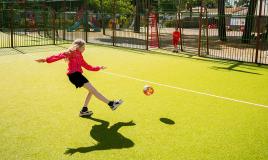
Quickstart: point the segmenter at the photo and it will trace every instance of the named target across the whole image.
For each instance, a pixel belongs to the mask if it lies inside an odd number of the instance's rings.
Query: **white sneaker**
[[[80,111],[79,115],[80,117],[85,116],[90,116],[94,113],[91,111],[83,111],[85,112],[81,111]]]
[[[121,100],[115,100],[114,102],[113,100],[113,105],[109,107],[113,110],[115,110],[119,107],[118,106],[122,104],[124,102]]]

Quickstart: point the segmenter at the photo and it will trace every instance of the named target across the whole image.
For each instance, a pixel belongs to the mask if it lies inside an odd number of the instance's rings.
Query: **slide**
[[[80,24],[80,22],[78,21],[76,22],[72,25],[73,26],[68,27],[67,31],[69,32],[73,32],[77,30],[79,28]]]
[[[135,19],[135,17],[132,21],[131,26],[130,24],[129,28],[133,28],[134,27]]]

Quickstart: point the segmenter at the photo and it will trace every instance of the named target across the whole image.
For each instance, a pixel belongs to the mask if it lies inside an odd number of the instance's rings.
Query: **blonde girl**
[[[121,100],[115,100],[113,101],[109,100],[104,96],[88,81],[86,77],[84,77],[82,73],[83,73],[82,67],[90,71],[98,71],[106,68],[103,66],[96,66],[94,67],[88,64],[84,59],[82,55],[82,54],[85,50],[85,41],[81,39],[76,39],[72,44],[70,48],[65,52],[45,58],[38,59],[35,61],[42,63],[46,62],[47,63],[51,63],[59,60],[64,59],[68,62],[67,75],[70,81],[76,88],[80,88],[83,87],[88,90],[88,93],[84,102],[84,104],[79,114],[79,116],[90,116],[94,113],[92,111],[88,110],[88,105],[90,100],[92,96],[93,95],[100,100],[105,103],[113,110],[115,110],[119,105],[123,103],[123,101]]]

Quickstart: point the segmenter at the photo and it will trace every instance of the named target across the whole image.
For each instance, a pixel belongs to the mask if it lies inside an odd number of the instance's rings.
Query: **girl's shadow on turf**
[[[72,148],[68,148],[65,152],[65,154],[67,154],[71,155],[77,152],[84,153],[100,150],[116,149],[129,148],[134,146],[134,142],[129,139],[125,137],[120,133],[118,131],[121,127],[126,126],[132,126],[136,125],[133,121],[127,122],[119,122],[109,127],[109,122],[99,119],[91,117],[83,117],[98,122],[102,123],[99,125],[94,125],[91,130],[90,134],[93,139],[97,141],[97,142],[98,143],[93,146],[86,147]]]

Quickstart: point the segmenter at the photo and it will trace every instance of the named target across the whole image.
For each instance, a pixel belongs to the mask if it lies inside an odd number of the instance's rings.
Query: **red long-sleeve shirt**
[[[67,74],[70,74],[75,72],[79,72],[83,73],[82,67],[88,70],[93,71],[98,71],[102,68],[99,66],[94,67],[88,64],[85,61],[83,57],[81,52],[77,50],[76,50],[71,53],[68,53],[68,54],[64,52],[56,55],[51,56],[46,58],[46,62],[49,63],[50,63],[66,58],[68,61],[68,65]]]
[[[174,31],[172,35],[173,35],[173,41],[180,41],[180,36],[181,36],[179,31]]]

